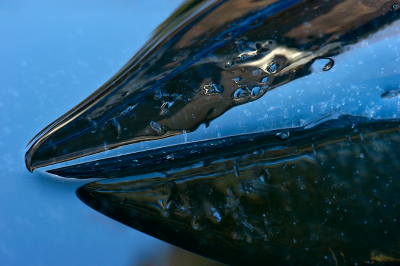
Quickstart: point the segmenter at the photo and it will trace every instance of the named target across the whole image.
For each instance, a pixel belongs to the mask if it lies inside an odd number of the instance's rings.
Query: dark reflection
[[[26,155],[26,165],[31,172],[36,168],[101,152],[134,143],[167,138],[185,132],[194,132],[202,124],[209,126],[211,122],[234,107],[257,100],[266,93],[284,84],[306,76],[313,72],[312,64],[317,60],[328,60],[322,70],[330,72],[334,64],[332,57],[347,51],[347,47],[358,42],[397,19],[399,9],[387,0],[362,1],[344,0],[329,1],[309,0],[305,1],[289,0],[274,1],[212,0],[206,1],[188,1],[159,28],[154,36],[142,50],[126,64],[124,68],[83,102],[51,124],[38,134]],[[243,133],[236,126],[229,129],[231,135]],[[272,126],[270,130],[278,129]]]
[[[153,163],[140,175],[134,170],[124,172],[125,176],[90,183],[78,189],[77,194],[82,201],[96,210],[135,229],[206,257],[232,265],[361,265],[365,264],[392,265],[400,262],[400,210],[400,194],[399,165],[400,138],[398,121],[378,121],[357,117],[342,116],[308,128],[277,134],[258,136],[240,141],[235,145],[222,145],[211,152],[206,151],[186,153],[183,159],[176,155],[177,164]],[[165,157],[173,158],[167,151]]]
[[[187,266],[185,265],[192,266],[221,266],[226,265],[217,262],[209,260],[206,258],[199,256],[195,254],[176,247],[171,245],[170,248],[166,250],[162,251],[158,250],[151,255],[143,259],[143,262],[139,263],[135,260],[132,265],[149,266]]]
[[[305,124],[300,128],[292,128],[291,131],[273,131],[235,136],[227,138],[177,145],[126,155],[115,157],[49,170],[48,172],[62,177],[82,179],[93,178],[115,178],[154,172],[163,172],[173,170],[177,168],[188,167],[202,162],[203,166],[207,166],[214,161],[218,161],[222,158],[231,157],[233,153],[237,156],[244,156],[252,149],[255,142],[262,150],[273,150],[282,149],[290,145],[294,146],[308,143],[310,138],[316,139],[315,132],[318,132],[321,128],[330,129],[336,127],[350,126],[362,122],[366,123],[372,119],[361,117],[357,117],[345,115],[338,116],[332,114],[320,120]]]

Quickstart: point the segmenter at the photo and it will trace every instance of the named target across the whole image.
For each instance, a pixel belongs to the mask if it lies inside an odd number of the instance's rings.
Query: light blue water
[[[137,265],[169,246],[164,243],[125,226],[110,219],[84,205],[75,195],[75,190],[82,182],[65,182],[61,180],[29,173],[25,168],[23,158],[25,147],[36,133],[80,102],[117,72],[149,38],[151,33],[182,1],[178,0],[116,1],[74,1],[60,3],[49,1],[0,1],[0,8],[0,123],[0,265]]]

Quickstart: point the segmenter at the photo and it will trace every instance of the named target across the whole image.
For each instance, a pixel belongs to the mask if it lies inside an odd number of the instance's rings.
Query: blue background
[[[75,189],[85,182],[68,181],[44,175],[38,171],[31,175],[24,166],[24,156],[26,145],[40,130],[76,105],[115,74],[148,40],[153,30],[177,8],[182,0],[110,1],[15,1],[8,0],[0,2],[0,135],[0,265],[144,265],[155,256],[172,251],[171,246],[125,226],[87,207],[75,196]]]

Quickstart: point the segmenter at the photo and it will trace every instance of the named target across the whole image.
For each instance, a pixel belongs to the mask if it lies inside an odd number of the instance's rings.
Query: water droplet
[[[325,71],[329,71],[334,65],[334,61],[332,59],[328,58],[327,58],[329,61],[323,68],[322,70]]]
[[[219,212],[217,211],[216,210],[213,214],[213,215],[215,219],[218,223],[220,222],[222,218]]]
[[[163,103],[163,105],[161,107],[161,108],[166,110],[167,109],[168,109],[172,106],[174,102],[167,102]]]
[[[225,68],[231,68],[234,64],[236,62],[232,61],[230,61],[226,63]]]
[[[275,62],[271,62],[267,65],[266,70],[269,73],[276,73],[276,72],[278,68],[277,64]]]
[[[232,80],[236,83],[236,84],[240,82],[242,79],[241,77],[237,77]]]
[[[162,132],[162,130],[159,124],[154,121],[151,121],[150,124],[151,127],[157,134],[161,134]]]
[[[235,196],[234,191],[232,186],[231,186],[227,188],[227,192],[228,196],[233,197]]]
[[[174,155],[172,154],[169,155],[168,156],[167,154],[166,159],[170,160],[174,160]]]
[[[285,140],[289,138],[290,134],[289,132],[280,132],[276,134],[276,137],[281,140]]]
[[[175,102],[164,102],[161,107],[160,115],[164,115],[168,113],[169,109],[174,103]]]
[[[268,76],[266,77],[264,77],[261,81],[261,83],[267,83],[269,78]]]
[[[316,70],[329,71],[334,65],[334,60],[330,58],[326,58],[320,57],[321,58],[316,58],[313,63],[313,67],[315,71]]]
[[[160,90],[158,93],[157,91],[154,97],[155,100],[160,100],[161,99],[163,95],[162,94]]]
[[[365,155],[362,153],[360,153],[359,157],[361,160],[365,160]]]
[[[208,95],[218,95],[222,93],[223,91],[223,87],[221,85],[217,85],[212,82],[209,83],[211,84],[204,85],[203,88],[205,90],[205,94]]]
[[[244,96],[244,92],[246,92],[242,89],[240,88],[235,91],[233,97],[234,95],[234,99],[240,99]]]
[[[258,86],[255,87],[254,86],[251,92],[251,96],[254,97],[258,95],[260,91],[261,88]]]
[[[244,54],[239,55],[239,56],[234,60],[238,62],[241,61],[245,61],[249,56],[248,55],[244,53]]]
[[[131,106],[128,106],[126,109],[121,112],[121,116],[122,115],[126,114],[131,111],[137,107],[138,103],[135,104]]]

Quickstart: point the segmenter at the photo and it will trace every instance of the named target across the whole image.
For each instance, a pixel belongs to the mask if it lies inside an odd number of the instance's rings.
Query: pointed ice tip
[[[33,173],[35,169],[36,168],[32,167],[31,162],[31,158],[26,152],[25,157],[25,164],[28,170],[32,173]]]
[[[31,142],[30,147],[25,156],[25,161],[27,169],[32,172],[34,169],[87,156],[145,140],[153,140],[175,135],[182,131],[181,127],[173,132],[167,130],[174,127],[175,123],[164,117],[165,122],[158,132],[151,128],[150,120],[160,123],[159,110],[153,107],[159,104],[151,93],[160,82],[168,82],[171,78],[168,73],[179,72],[175,65],[171,65],[170,68],[158,68],[161,73],[154,73],[153,66],[142,70],[141,66],[148,64],[152,65],[152,58],[161,58],[156,62],[157,66],[168,65],[173,57],[179,55],[180,50],[173,50],[166,56],[162,57],[164,48],[174,47],[177,41],[173,37],[177,34],[182,34],[181,29],[185,29],[183,33],[191,29],[188,25],[195,19],[211,11],[215,1],[206,1],[192,5],[185,5],[170,17],[165,23],[160,26],[155,34],[137,54],[114,76],[96,91],[82,102],[41,131]],[[188,131],[190,127],[196,128],[201,122],[196,121],[189,125],[180,124]],[[144,77],[149,77],[142,80],[135,80],[135,86],[132,86],[132,80],[140,74]],[[192,63],[189,55],[186,62],[181,62],[182,66],[189,67]],[[170,95],[180,94],[179,91],[169,91]],[[165,76],[164,80],[156,80],[157,76]],[[176,41],[170,42],[164,42],[168,38]],[[149,89],[148,84],[155,84]],[[198,10],[201,12],[191,12]],[[174,100],[182,99],[178,97]]]
[[[131,144],[162,139],[186,132],[194,132],[203,124],[209,125],[211,121],[221,116],[236,106],[260,99],[266,92],[305,76],[314,72],[312,66],[317,59],[331,60],[329,56],[338,55],[346,50],[344,46],[356,43],[396,20],[391,11],[382,15],[379,9],[391,10],[392,3],[380,0],[381,4],[374,7],[375,11],[364,14],[358,9],[351,9],[347,15],[350,19],[342,22],[341,26],[332,28],[330,24],[332,13],[327,10],[335,10],[340,1],[331,1],[325,7],[319,18],[322,23],[305,25],[318,33],[314,37],[302,31],[290,31],[288,39],[283,37],[282,42],[260,39],[259,32],[264,32],[263,37],[286,32],[289,22],[293,29],[302,28],[307,17],[315,16],[311,8],[305,14],[302,1],[282,0],[260,6],[249,1],[238,9],[232,6],[231,1],[215,1],[190,1],[169,18],[143,48],[112,78],[82,102],[41,131],[34,139],[25,157],[27,167],[29,171],[42,167],[76,159]],[[259,126],[249,117],[246,123],[223,125],[225,131],[232,135],[240,134],[243,126],[249,132],[247,125],[264,129],[265,123],[261,121]],[[354,106],[356,100],[341,107],[344,112],[353,112],[365,107]],[[280,21],[271,18],[282,15],[289,8],[293,14],[302,14],[289,19],[283,15]],[[240,81],[246,89],[238,88],[236,69],[241,73]],[[276,127],[285,126],[285,122],[280,123],[278,114],[273,120]],[[243,49],[238,47],[239,39],[257,41],[240,44]],[[313,111],[311,95],[304,98]],[[333,67],[333,60],[322,69],[328,71]],[[261,84],[248,89],[245,84],[259,84],[262,80]],[[356,31],[361,34],[352,34],[354,25],[359,25]],[[298,47],[309,47],[314,49],[308,52]],[[311,111],[310,117],[318,116],[317,112]],[[357,22],[360,16],[364,17],[361,24]],[[341,36],[338,40],[329,36]],[[323,101],[318,96],[315,101]],[[278,105],[274,112],[279,112]],[[191,119],[185,114],[191,114]]]

